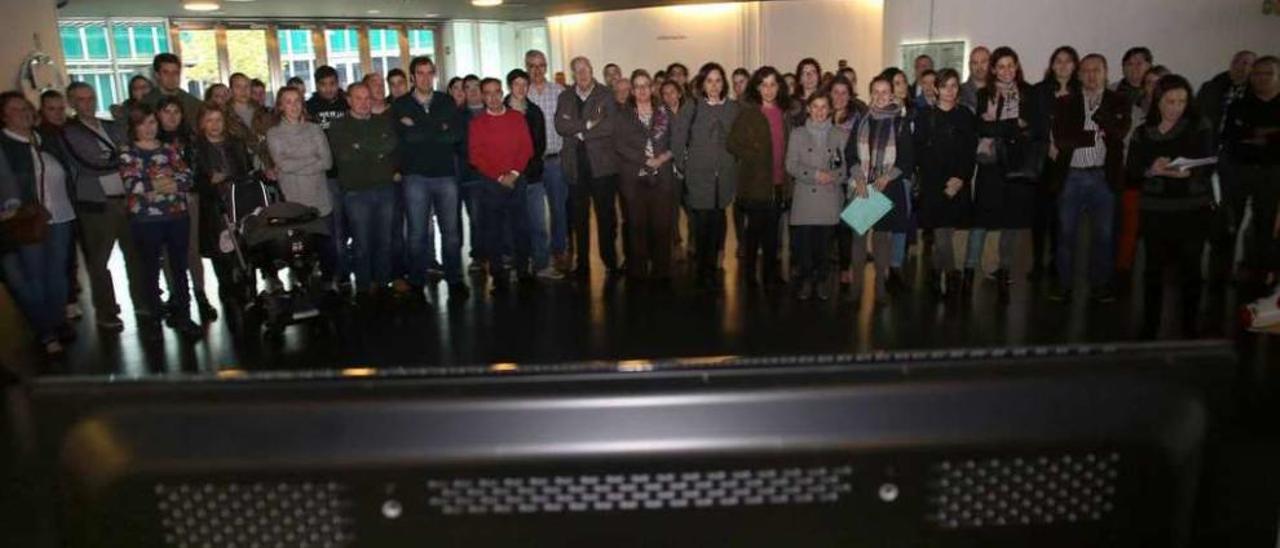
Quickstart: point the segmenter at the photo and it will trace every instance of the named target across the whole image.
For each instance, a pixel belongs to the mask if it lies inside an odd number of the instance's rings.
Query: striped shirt
[[[564,91],[564,87],[552,81],[546,81],[541,93],[533,83],[529,84],[528,99],[540,108],[544,117],[546,128],[546,143],[545,156],[559,154],[563,145],[563,139],[555,129],[555,116],[560,94]]]
[[[1093,118],[1102,103],[1103,94],[1100,92],[1092,96],[1085,92],[1083,99],[1085,103],[1084,131],[1094,131],[1094,144],[1090,147],[1082,147],[1075,149],[1070,164],[1072,168],[1086,169],[1104,167],[1106,159],[1106,147],[1097,124]]]

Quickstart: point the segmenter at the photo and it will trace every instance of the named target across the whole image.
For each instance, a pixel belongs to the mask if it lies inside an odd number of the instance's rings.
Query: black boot
[[[975,270],[972,268],[964,268],[962,276],[962,280],[960,288],[962,294],[967,295],[972,294],[974,288],[975,274]]]
[[[999,299],[1001,303],[1007,303],[1010,297],[1010,285],[1011,283],[1010,274],[1007,269],[1001,268],[994,273],[995,281],[997,285]]]
[[[900,293],[906,289],[906,284],[902,273],[901,268],[894,267],[889,269],[888,277],[885,284],[887,289],[894,294]]]
[[[203,323],[212,323],[218,319],[218,312],[210,303],[205,295],[201,294],[197,294],[195,301],[197,305],[198,313],[200,318]]]
[[[944,286],[944,280],[941,271],[938,269],[930,269],[928,275],[928,281],[931,293],[935,298],[939,298],[943,297],[945,293]]]
[[[1200,298],[1201,294],[1200,283],[1196,282],[1189,282],[1183,286],[1181,293],[1182,301],[1182,334],[1185,339],[1194,339],[1200,337],[1201,331],[1199,326],[1200,320]]]
[[[959,270],[950,270],[946,272],[945,279],[944,295],[949,298],[958,297],[962,293],[961,289],[963,282],[963,273]]]

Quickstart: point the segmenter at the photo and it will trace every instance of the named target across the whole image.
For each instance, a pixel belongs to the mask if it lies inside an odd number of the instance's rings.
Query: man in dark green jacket
[[[349,226],[355,245],[353,269],[359,291],[374,297],[391,282],[391,239],[394,218],[397,136],[389,118],[385,114],[373,116],[370,90],[363,82],[348,86],[347,99],[350,108],[346,116],[331,121],[328,137]]]

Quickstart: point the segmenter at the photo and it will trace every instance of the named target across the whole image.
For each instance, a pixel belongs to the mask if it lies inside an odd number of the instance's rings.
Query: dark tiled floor
[[[879,307],[868,294],[857,307],[843,302],[797,302],[785,292],[772,295],[746,287],[738,280],[731,237],[723,293],[707,294],[696,291],[685,276],[678,276],[673,288],[665,290],[636,286],[625,279],[606,279],[598,262],[590,280],[537,284],[505,296],[485,292],[482,277],[472,277],[473,298],[450,303],[444,284],[428,289],[427,300],[416,305],[364,306],[346,302],[320,323],[288,327],[282,340],[266,341],[254,334],[241,334],[224,318],[207,326],[207,337],[197,344],[185,344],[167,329],[161,343],[142,340],[127,309],[124,334],[100,336],[87,318],[79,322],[81,338],[70,347],[66,364],[45,372],[82,374],[216,371],[225,368],[285,369],[648,358],[736,354],[745,355],[858,352],[891,349],[1054,344],[1130,340],[1136,333],[1142,304],[1137,296],[1102,306],[1079,299],[1069,305],[1053,304],[1043,297],[1048,284],[1029,284],[1019,275],[1008,304],[997,303],[995,283],[981,280],[973,296],[962,302],[938,302],[922,288],[924,274],[915,256],[907,265],[912,288]],[[1233,319],[1226,295],[1207,324],[1231,333]],[[121,264],[112,261],[119,287],[124,287]],[[209,268],[209,295],[217,295],[212,272]]]

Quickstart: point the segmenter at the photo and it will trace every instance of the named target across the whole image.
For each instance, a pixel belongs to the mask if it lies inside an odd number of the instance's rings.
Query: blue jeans
[[[462,211],[465,207],[468,222],[467,233],[471,259],[476,261],[489,259],[489,252],[486,248],[487,243],[484,237],[485,229],[482,225],[483,221],[483,208],[480,196],[483,192],[482,188],[487,181],[479,179],[460,181],[460,202],[457,207],[458,212],[456,224],[461,235],[462,232]]]
[[[429,228],[434,216],[442,241],[442,253],[446,281],[451,284],[462,283],[461,256],[461,227],[458,220],[459,208],[459,186],[455,177],[429,177],[418,175],[409,175],[403,180],[408,227],[409,283],[416,286],[424,286],[426,274],[435,254],[433,242],[429,240]]]
[[[357,287],[362,290],[372,287],[385,287],[392,279],[391,263],[392,234],[396,225],[395,208],[396,186],[386,185],[377,188],[345,192],[344,204],[349,226],[354,242],[354,259],[353,266]]]
[[[477,200],[483,222],[480,227],[482,238],[490,263],[490,271],[494,273],[500,265],[513,264],[522,272],[529,259],[530,252],[528,222],[528,208],[526,196],[529,185],[522,179],[518,180],[513,188],[508,188],[495,181],[487,179],[481,180],[473,189],[473,199]]]
[[[547,158],[544,164],[543,180],[542,184],[545,188],[545,195],[547,199],[550,213],[550,253],[557,255],[566,254],[568,247],[568,212],[569,188],[564,176],[559,156],[551,158]]]
[[[549,266],[550,262],[548,229],[547,222],[547,189],[545,183],[527,184],[526,194],[528,217],[528,233],[530,241],[530,251],[534,272],[539,271]]]
[[[159,278],[161,274],[161,256],[167,253],[174,282],[173,286],[169,287],[169,307],[175,315],[181,317],[189,314],[188,252],[190,233],[189,217],[184,217],[161,220],[142,221],[134,220],[130,225],[132,235],[137,245],[144,270],[142,283],[152,311],[161,311],[159,288]]]
[[[1057,250],[1057,264],[1059,280],[1066,287],[1071,287],[1074,270],[1074,253],[1082,215],[1087,212],[1091,219],[1089,281],[1095,288],[1109,283],[1114,267],[1114,242],[1113,238],[1116,197],[1109,186],[1103,169],[1073,169],[1068,172],[1059,200],[1059,242]]]
[[[57,328],[63,324],[69,288],[66,274],[74,222],[49,224],[49,234],[43,242],[22,246],[0,258],[4,281],[36,334],[42,342],[55,341]]]
[[[892,237],[893,247],[891,261],[891,267],[896,268],[901,268],[905,261],[907,251],[908,237],[908,233],[904,232],[893,232]]]
[[[390,242],[391,266],[393,276],[399,278],[407,276],[408,268],[408,262],[405,241],[406,219],[405,215],[404,184],[394,184],[394,193],[393,226]]]
[[[971,228],[968,237],[966,244],[966,256],[964,265],[966,269],[976,269],[980,267],[987,234],[987,229],[979,228]]]
[[[348,237],[346,225],[347,222],[343,206],[343,192],[340,187],[337,179],[327,179],[332,206],[330,228],[334,251],[332,267],[334,275],[339,282],[348,282],[351,274],[348,244]]]

